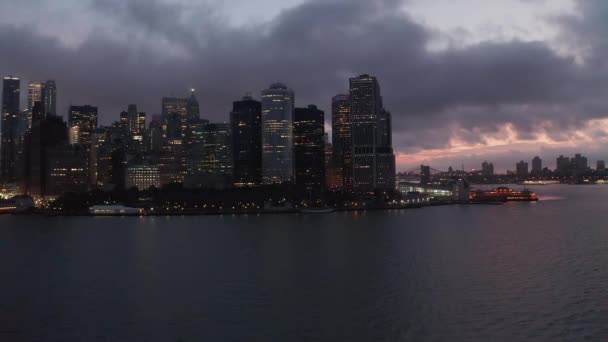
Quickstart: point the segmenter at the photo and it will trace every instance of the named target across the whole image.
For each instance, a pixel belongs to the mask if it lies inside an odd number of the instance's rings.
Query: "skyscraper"
[[[234,185],[237,187],[257,186],[262,184],[262,104],[249,96],[245,96],[239,101],[233,102],[233,109],[230,115],[230,120],[232,131],[232,141],[234,165]]]
[[[532,163],[532,175],[540,175],[542,172],[543,167],[542,164],[542,159],[539,157],[537,156],[533,158]]]
[[[529,168],[528,163],[524,162],[525,161],[520,161],[520,162],[516,164],[516,173],[518,180],[523,181],[521,180],[525,180],[528,177],[529,173]]]
[[[494,176],[494,167],[493,163],[489,163],[486,161],[485,160],[482,164],[482,175],[485,177],[490,177]]]
[[[1,137],[0,146],[0,180],[7,183],[13,182],[17,180],[16,167],[18,150],[17,146],[18,140],[18,129],[20,110],[20,79],[12,76],[7,76],[3,78],[2,104],[1,113],[1,126],[0,133]]]
[[[68,127],[70,138],[70,144],[77,144],[81,145],[87,150],[91,147],[92,141],[92,136],[94,131],[97,127],[98,119],[98,111],[97,107],[86,105],[84,106],[71,106],[68,115]]]
[[[220,175],[218,176],[232,175],[232,149],[231,142],[232,140],[230,124],[226,123],[209,123],[204,125],[204,139],[205,157],[203,169],[204,172],[211,175]]]
[[[324,120],[324,112],[320,110],[314,105],[311,105],[306,108],[295,108],[293,124],[293,134],[295,165],[295,181],[297,187],[303,190],[319,195],[325,187],[325,143]]]
[[[350,95],[337,95],[332,100],[332,142],[333,152],[332,165],[327,167],[336,168],[340,170],[339,174],[341,178],[342,187],[346,189],[352,189],[352,176],[353,172],[352,167],[352,113],[350,99]]]
[[[57,115],[56,104],[57,106],[57,91],[56,84],[54,80],[48,80],[45,82],[43,96],[45,114],[50,113],[48,114]]]
[[[28,105],[27,109],[28,113],[27,124],[28,130],[31,126],[32,122],[32,113],[34,106],[36,102],[40,102],[44,107],[44,100],[45,84],[40,82],[30,82],[28,85],[28,101],[27,105]]]
[[[195,95],[195,89],[191,89],[191,95],[188,100],[187,103],[188,120],[191,122],[197,122],[200,118],[200,109],[198,101]]]
[[[560,175],[561,176],[566,176],[569,174],[570,168],[570,159],[569,157],[565,157],[561,154],[556,160],[556,164],[557,168],[556,170]]]
[[[395,157],[392,146],[392,116],[390,112],[384,109],[383,109],[380,114],[377,121],[377,129],[375,155],[376,153],[376,184],[375,188],[383,190],[395,190],[396,174]]]
[[[68,143],[67,127],[62,118],[54,115],[44,115],[39,112],[43,111],[42,104],[39,105],[34,107],[34,120],[31,128],[26,137],[25,147],[26,151],[25,184],[26,193],[35,197],[43,197],[49,194],[49,170],[52,165],[49,155],[51,149]]]
[[[121,113],[121,126],[123,126],[125,143],[128,145],[130,152],[140,154],[145,152],[145,136],[144,138],[146,127],[146,113],[138,111],[136,104],[130,104],[126,113]]]
[[[294,105],[294,92],[281,83],[274,83],[269,88],[262,91],[262,140],[263,152],[262,156],[263,178],[263,184],[279,184],[293,181],[294,174],[293,141],[292,129]]]
[[[375,189],[390,190],[394,189],[395,183],[395,159],[392,148],[391,129],[391,114],[383,108],[379,83],[375,77],[367,75],[361,75],[350,79],[350,95],[352,111],[353,171],[353,188],[358,191],[370,192]]]
[[[191,107],[189,99],[185,98],[166,97],[162,99],[163,135],[165,139],[170,140],[180,139],[185,143],[188,129],[189,115],[189,110]]]

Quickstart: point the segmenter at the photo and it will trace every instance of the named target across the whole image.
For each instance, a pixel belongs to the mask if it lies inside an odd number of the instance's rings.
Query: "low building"
[[[68,192],[87,192],[89,181],[88,158],[88,152],[83,146],[77,145],[73,146],[62,146],[49,150],[48,155],[47,194],[53,196],[59,196]]]
[[[152,187],[160,188],[161,184],[160,179],[160,171],[158,165],[144,164],[138,164],[136,165],[131,165],[127,166],[125,183],[127,188],[135,187],[141,190],[146,190]]]

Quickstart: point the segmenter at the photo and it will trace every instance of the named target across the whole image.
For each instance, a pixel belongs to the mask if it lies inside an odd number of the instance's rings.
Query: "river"
[[[511,203],[503,205],[458,205],[405,210],[355,213],[180,217],[74,217],[0,216],[0,341],[438,341],[600,341],[608,338],[608,186],[553,185],[532,187],[542,197],[539,203]]]

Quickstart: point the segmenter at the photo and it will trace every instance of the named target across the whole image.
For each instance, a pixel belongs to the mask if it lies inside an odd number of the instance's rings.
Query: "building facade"
[[[367,75],[361,75],[350,79],[350,95],[352,115],[353,173],[353,189],[362,192],[369,192],[377,189],[382,190],[395,190],[395,159],[392,147],[391,120],[391,114],[383,108],[379,83],[375,77]]]
[[[262,170],[264,184],[278,184],[292,182],[294,177],[293,132],[294,92],[281,83],[277,83],[262,91]]]
[[[332,141],[333,155],[331,167],[339,169],[340,171],[339,175],[341,179],[341,187],[348,190],[352,190],[352,178],[353,174],[352,163],[352,115],[350,95],[337,95],[332,100]]]
[[[83,106],[70,106],[68,117],[69,140],[71,144],[78,144],[83,146],[87,149],[90,149],[92,142],[92,137],[93,133],[97,127],[98,119],[98,111],[97,107],[87,105]]]
[[[125,181],[127,190],[133,187],[139,188],[137,189],[141,190],[146,190],[152,187],[159,188],[161,187],[160,178],[160,171],[158,165],[144,163],[142,164],[138,164],[128,165],[126,171],[126,179]]]
[[[232,141],[234,165],[234,183],[235,187],[245,187],[258,186],[262,184],[262,104],[249,96],[245,96],[239,101],[234,101],[232,111],[230,115],[230,121],[232,132]]]
[[[520,162],[516,164],[516,175],[519,181],[520,180],[524,180],[528,177],[529,173],[529,166],[527,162],[521,161]]]
[[[16,172],[17,164],[19,128],[18,130],[20,111],[20,79],[12,76],[5,76],[3,80],[2,102],[0,124],[0,181],[7,183],[11,183],[17,181],[18,176]]]
[[[293,126],[295,169],[295,183],[298,188],[317,195],[321,194],[325,187],[325,143],[324,120],[324,112],[320,110],[314,105],[311,105],[306,108],[295,108],[294,115]]]

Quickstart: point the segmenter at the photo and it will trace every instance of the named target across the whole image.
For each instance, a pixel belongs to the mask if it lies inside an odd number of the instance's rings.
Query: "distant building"
[[[334,190],[343,188],[343,180],[342,175],[343,169],[339,165],[334,158],[335,154],[334,153],[332,144],[326,141],[325,148],[325,188]]]
[[[562,176],[566,176],[569,174],[570,170],[570,158],[561,155],[557,158],[556,163],[557,167],[556,171]]]
[[[352,115],[353,167],[353,187],[356,191],[369,192],[376,189],[395,190],[395,158],[391,144],[391,114],[383,108],[379,83],[375,77],[367,75],[360,75],[349,80],[350,86],[350,95]]]
[[[332,166],[340,170],[341,186],[346,189],[352,189],[352,179],[353,175],[352,162],[352,113],[350,95],[342,95],[333,96],[332,103],[332,139],[333,155]]]
[[[574,158],[571,159],[571,173],[575,176],[579,176],[583,175],[588,172],[589,167],[588,165],[588,161],[587,157],[583,156],[580,154],[576,154]]]
[[[161,185],[167,185],[173,183],[183,183],[184,179],[188,172],[189,163],[187,158],[188,156],[186,149],[186,147],[181,138],[175,139],[167,139],[163,144],[159,159],[160,174],[161,180]]]
[[[53,148],[49,148],[47,152],[48,153],[47,180],[46,196],[59,196],[69,192],[83,192],[87,191],[89,182],[88,161],[88,152],[83,145],[69,145],[65,144]]]
[[[230,124],[226,123],[209,123],[204,126],[204,147],[203,174],[222,177],[231,182],[233,173],[232,146],[232,136]]]
[[[494,167],[493,163],[489,163],[486,161],[485,160],[482,164],[482,175],[485,177],[493,177],[494,175]]]
[[[142,164],[138,164],[128,165],[126,171],[126,179],[125,181],[127,190],[133,187],[139,188],[137,189],[141,190],[146,190],[152,187],[160,188],[160,171],[158,165],[144,163]]]
[[[31,128],[33,110],[35,103],[40,102],[44,107],[44,102],[45,84],[40,82],[29,82],[28,86],[27,101],[28,99],[27,106],[27,112],[28,110],[27,117],[27,129]]]
[[[49,80],[45,82],[43,96],[44,114],[50,114],[56,116],[57,114],[56,106],[57,104],[57,91],[56,82],[53,80]]]
[[[420,183],[422,185],[427,185],[432,183],[431,180],[431,173],[430,166],[421,165],[421,169],[420,178],[421,178]]]
[[[262,143],[263,147],[262,154],[262,171],[264,184],[279,184],[293,181],[294,175],[293,132],[294,92],[285,85],[280,83],[274,83],[269,88],[262,91]]]
[[[156,116],[157,117],[153,117],[148,127],[146,134],[146,148],[147,152],[153,154],[158,155],[161,153],[163,144],[163,133],[162,122],[160,117]]]
[[[296,108],[294,114],[293,130],[294,142],[295,172],[295,183],[299,188],[318,195],[325,189],[325,143],[324,120],[324,112],[320,110],[314,105],[311,105],[306,108]]]
[[[239,187],[244,187],[257,186],[262,184],[262,104],[249,96],[245,96],[239,101],[233,102],[233,108],[230,114],[230,121],[232,132],[232,142],[234,166],[234,186]]]
[[[540,157],[537,156],[533,158],[532,163],[532,175],[539,175],[542,173],[543,169],[542,160]]]
[[[52,158],[50,158],[51,150],[67,144],[68,142],[67,126],[61,117],[50,115],[43,115],[35,112],[34,119],[31,130],[28,133],[25,140],[25,192],[32,197],[44,197],[52,194],[49,181],[49,168],[53,166]],[[38,108],[42,109],[41,104]],[[84,159],[86,163],[86,156]]]
[[[206,126],[210,122],[200,119],[195,122],[191,122],[189,126],[189,145],[187,146],[188,150],[188,162],[189,166],[186,175],[201,174],[205,172],[206,150],[205,146]]]
[[[145,153],[145,145],[146,117],[146,113],[138,111],[135,103],[128,106],[126,114],[121,113],[121,118],[124,122],[123,125],[125,141],[129,146],[129,150],[134,153]]]
[[[87,149],[90,149],[92,142],[92,134],[97,127],[98,119],[98,111],[97,107],[86,105],[84,106],[70,106],[68,117],[69,140],[71,144],[77,144],[81,145]]]
[[[605,171],[606,167],[605,165],[605,161],[603,160],[598,160],[596,166],[596,170],[599,171]]]
[[[0,181],[8,183],[15,182],[20,175],[16,175],[18,148],[18,127],[20,112],[20,79],[12,76],[7,76],[3,78],[2,102],[0,124]]]
[[[519,180],[524,180],[528,177],[529,173],[529,167],[528,163],[524,162],[525,161],[520,161],[520,162],[516,164],[516,175]]]
[[[109,135],[107,129],[104,127],[100,127],[95,129],[92,135],[91,140],[91,148],[89,154],[89,184],[94,187],[102,184],[99,174],[104,172],[98,169],[100,165],[100,159],[102,155],[102,150],[109,142]],[[108,167],[105,164],[104,167]]]
[[[166,97],[162,99],[163,138],[166,140],[174,140],[178,139],[185,140],[188,123],[188,99],[182,98]]]

